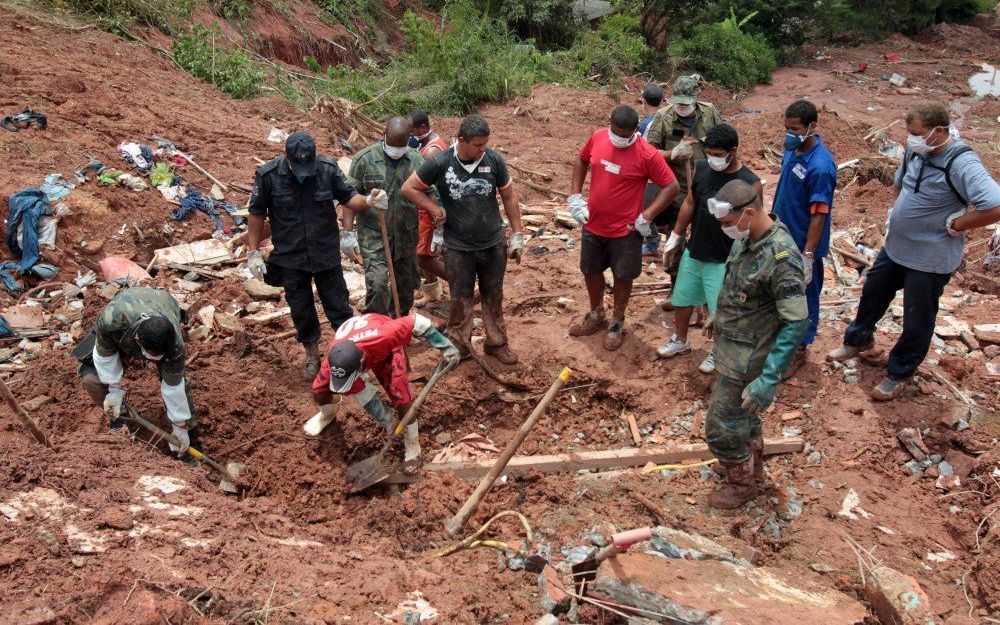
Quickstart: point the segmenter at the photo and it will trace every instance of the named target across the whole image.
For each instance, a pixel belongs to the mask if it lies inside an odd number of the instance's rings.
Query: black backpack
[[[944,172],[946,181],[949,187],[954,194],[964,206],[968,206],[969,202],[956,188],[950,176],[950,171],[955,160],[962,154],[973,151],[971,147],[963,145],[950,156],[944,167],[939,166],[931,162],[926,158],[920,158],[918,155],[907,150],[904,156],[904,161],[909,167],[909,162],[915,158],[919,158],[922,162],[921,169],[918,173],[917,180],[915,184],[914,193],[919,193],[923,172],[923,166],[929,166],[940,171]]]

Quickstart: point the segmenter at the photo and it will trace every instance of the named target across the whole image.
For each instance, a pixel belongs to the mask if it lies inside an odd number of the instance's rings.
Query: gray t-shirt
[[[924,163],[921,156],[903,160],[895,175],[895,184],[901,191],[892,209],[889,229],[884,248],[891,260],[910,269],[939,274],[952,274],[961,264],[966,236],[953,237],[948,234],[945,224],[948,216],[966,208],[949,186],[943,171]],[[956,190],[977,210],[987,210],[1000,206],[1000,186],[990,175],[977,154],[970,151],[958,156],[952,165],[950,176]],[[927,157],[929,162],[943,169],[953,153],[965,144],[956,138],[942,154]],[[914,192],[919,178],[919,193]]]

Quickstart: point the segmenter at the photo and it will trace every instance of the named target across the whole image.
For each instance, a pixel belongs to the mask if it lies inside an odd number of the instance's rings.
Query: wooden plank
[[[153,264],[158,265],[166,265],[170,263],[188,265],[210,265],[230,260],[234,257],[224,243],[215,239],[208,239],[155,250]]]
[[[166,266],[177,271],[192,272],[207,277],[219,279],[226,278],[229,274],[219,271],[172,262],[168,262]]]
[[[519,475],[534,471],[552,473],[642,466],[650,462],[657,464],[676,463],[687,460],[704,460],[712,457],[706,443],[691,443],[662,448],[624,448],[612,450],[580,452],[576,453],[526,456],[514,456],[506,466],[506,475]],[[489,471],[495,460],[436,464],[424,464],[422,473],[453,471],[457,477],[464,479],[479,479]],[[769,455],[800,452],[804,446],[802,437],[786,437],[777,439],[765,439],[764,454]],[[406,483],[419,480],[420,476],[408,476],[402,473],[396,473],[387,478],[387,483]]]
[[[641,446],[641,439],[635,416],[628,412],[623,412],[621,418],[626,421],[629,427],[633,441],[636,447]]]

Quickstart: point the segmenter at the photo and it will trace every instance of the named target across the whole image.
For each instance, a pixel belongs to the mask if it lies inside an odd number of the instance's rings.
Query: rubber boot
[[[709,505],[714,508],[725,510],[733,510],[754,499],[758,494],[758,489],[754,477],[754,459],[752,454],[746,461],[738,464],[722,464],[725,474],[725,483],[720,489],[712,493],[709,498]]]
[[[315,378],[320,368],[322,358],[318,346],[318,341],[304,344],[305,352],[305,361],[303,369],[303,374],[304,378],[311,380]]]
[[[753,460],[753,476],[755,481],[762,482],[765,478],[764,451],[764,444],[763,437],[759,436],[748,441],[747,445],[751,452]]]
[[[420,285],[420,297],[414,303],[415,306],[422,307],[435,302],[440,301],[443,297],[443,287],[440,278],[431,282],[425,282]]]

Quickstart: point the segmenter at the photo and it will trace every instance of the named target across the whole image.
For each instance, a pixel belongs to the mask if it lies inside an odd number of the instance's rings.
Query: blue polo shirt
[[[822,138],[817,134],[815,145],[806,152],[798,154],[790,150],[785,152],[772,210],[779,220],[786,225],[800,250],[804,247],[812,215],[810,211],[811,203],[824,202],[831,208],[826,215],[823,232],[818,246],[815,252],[817,258],[823,258],[828,254],[830,238],[834,190],[837,183],[837,167],[832,155],[823,143]]]

